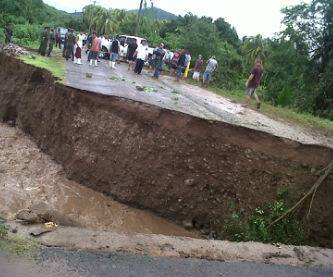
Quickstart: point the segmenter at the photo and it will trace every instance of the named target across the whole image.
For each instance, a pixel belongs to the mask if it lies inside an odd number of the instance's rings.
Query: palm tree
[[[143,1],[145,0],[140,0],[140,4],[138,12],[137,22],[135,34],[137,35],[139,31],[140,19],[143,5]]]

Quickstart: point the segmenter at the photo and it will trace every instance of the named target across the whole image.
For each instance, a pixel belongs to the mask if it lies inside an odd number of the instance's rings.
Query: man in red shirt
[[[253,97],[254,97],[257,103],[257,109],[260,109],[261,103],[256,93],[256,90],[257,88],[260,84],[263,73],[264,68],[263,70],[262,62],[260,58],[258,58],[255,60],[255,64],[247,81],[246,82],[246,92],[247,102],[249,102],[252,96]]]
[[[90,66],[92,66],[94,60],[95,66],[96,68],[97,66],[97,61],[98,55],[101,49],[100,44],[100,39],[98,38],[96,33],[94,31],[92,39],[92,43],[90,51]]]

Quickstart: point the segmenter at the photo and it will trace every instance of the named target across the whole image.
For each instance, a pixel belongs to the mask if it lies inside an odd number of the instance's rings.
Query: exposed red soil
[[[16,120],[19,127],[32,136],[40,148],[62,165],[70,178],[131,205],[151,210],[160,215],[178,222],[185,220],[192,220],[197,228],[215,232],[219,237],[223,236],[223,226],[236,207],[246,213],[261,205],[272,202],[280,188],[288,188],[290,201],[294,201],[310,188],[318,177],[315,172],[324,167],[333,159],[333,150],[325,147],[305,145],[286,139],[276,137],[269,134],[221,122],[208,121],[180,113],[118,97],[100,95],[74,89],[54,82],[54,78],[46,71],[24,64],[17,60],[0,55],[0,65],[2,69],[0,73],[0,118],[6,121]],[[332,173],[322,185],[316,195],[310,221],[310,244],[330,247],[333,239],[333,178]],[[300,215],[306,214],[307,203]]]

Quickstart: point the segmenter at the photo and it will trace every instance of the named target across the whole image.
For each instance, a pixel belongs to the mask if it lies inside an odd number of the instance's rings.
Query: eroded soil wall
[[[318,177],[315,172],[324,167],[333,159],[333,150],[325,147],[305,145],[257,131],[220,122],[207,121],[184,114],[121,98],[90,93],[70,88],[54,82],[54,78],[46,71],[23,64],[17,60],[0,55],[0,117],[6,121],[14,121],[36,141],[39,147],[61,164],[69,177],[85,185],[131,205],[149,209],[160,215],[178,222],[192,220],[197,228],[204,229],[222,234],[224,224],[236,208],[248,212],[259,206],[274,201],[278,189],[288,188],[291,203],[302,196],[314,183]],[[332,173],[317,193],[310,219],[311,237],[312,244],[332,247],[333,234],[333,178]],[[308,202],[301,213],[305,214]]]

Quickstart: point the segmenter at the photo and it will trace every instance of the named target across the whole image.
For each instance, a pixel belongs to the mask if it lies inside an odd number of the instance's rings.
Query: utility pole
[[[143,0],[140,0],[140,4],[138,12],[137,21],[136,27],[135,34],[138,35],[140,26],[140,21],[141,15],[143,4]]]

